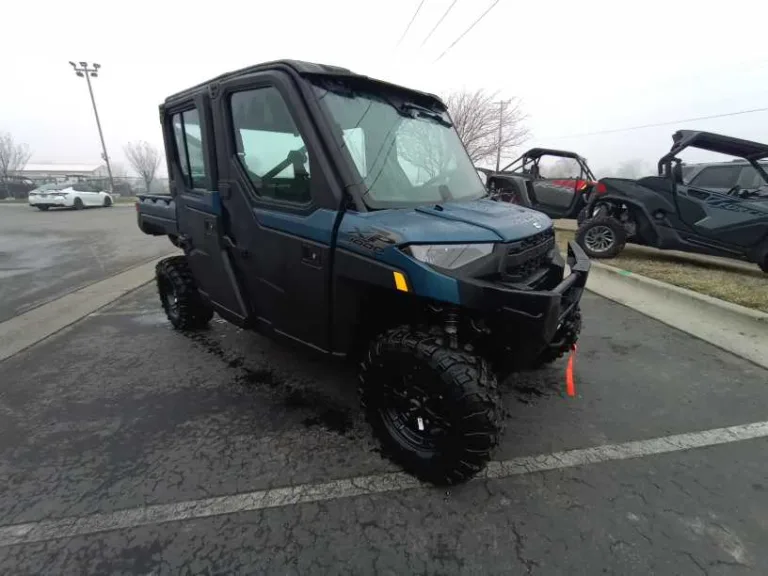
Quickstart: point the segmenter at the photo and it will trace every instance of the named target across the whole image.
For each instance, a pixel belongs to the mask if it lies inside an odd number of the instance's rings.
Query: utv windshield
[[[316,92],[342,134],[343,141],[367,190],[364,195],[365,204],[373,209],[396,208],[477,199],[485,195],[485,189],[457,134],[444,111],[404,99],[400,96],[351,89],[337,85],[316,85]]]

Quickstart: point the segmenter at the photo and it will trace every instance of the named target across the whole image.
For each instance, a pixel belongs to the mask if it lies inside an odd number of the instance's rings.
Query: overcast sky
[[[75,77],[68,60],[98,62],[103,66],[94,86],[110,157],[124,164],[123,144],[144,139],[161,147],[157,106],[167,95],[226,71],[271,59],[294,58],[344,66],[355,71],[435,93],[483,87],[506,97],[521,97],[533,138],[524,147],[536,145],[576,149],[599,171],[631,159],[642,159],[652,166],[671,143],[670,134],[678,128],[698,128],[768,142],[768,111],[604,135],[577,136],[586,133],[768,107],[768,2],[656,1],[631,2],[583,0],[532,2],[501,0],[473,30],[435,63],[436,59],[494,0],[458,0],[448,17],[422,47],[422,42],[453,0],[426,0],[404,40],[396,45],[421,0],[214,1],[140,0],[116,3],[79,0],[5,2],[2,37],[6,55],[0,100],[0,131],[7,131],[34,149],[33,162],[99,162],[100,146],[84,79]]]

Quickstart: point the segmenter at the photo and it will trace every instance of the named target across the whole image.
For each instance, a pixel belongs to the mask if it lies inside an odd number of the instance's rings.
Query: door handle
[[[242,248],[235,243],[229,235],[223,235],[222,239],[226,247],[238,253],[242,258],[246,259],[250,257],[250,253],[247,248]]]
[[[207,220],[204,220],[204,232],[206,235],[210,235],[213,231],[215,226],[214,221],[209,219],[205,219]]]
[[[312,246],[308,244],[302,244],[301,249],[301,256],[302,262],[314,266],[321,266],[321,256],[318,250]]]
[[[706,199],[709,197],[709,193],[704,192],[696,190],[688,190],[688,194],[693,197],[695,198],[702,199]]]

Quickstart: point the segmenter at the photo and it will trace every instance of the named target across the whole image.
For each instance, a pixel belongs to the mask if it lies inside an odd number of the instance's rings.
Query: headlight
[[[449,269],[456,269],[488,255],[493,251],[494,244],[490,243],[484,244],[455,244],[433,245],[412,245],[407,247],[406,251],[419,261],[438,267]]]

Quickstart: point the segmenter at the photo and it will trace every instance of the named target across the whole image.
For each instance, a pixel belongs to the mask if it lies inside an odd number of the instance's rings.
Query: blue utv
[[[385,454],[420,479],[441,484],[462,482],[484,468],[500,438],[503,416],[497,384],[513,370],[553,361],[574,347],[581,327],[580,302],[590,264],[581,247],[570,243],[566,261],[558,250],[550,217],[530,209],[490,200],[454,128],[445,106],[437,97],[359,75],[337,67],[280,60],[226,74],[167,98],[160,109],[171,188],[170,196],[143,195],[137,204],[139,228],[150,235],[168,235],[184,254],[165,259],[156,266],[160,299],[172,325],[181,331],[205,328],[214,312],[230,322],[332,356],[359,360],[362,408]]]

